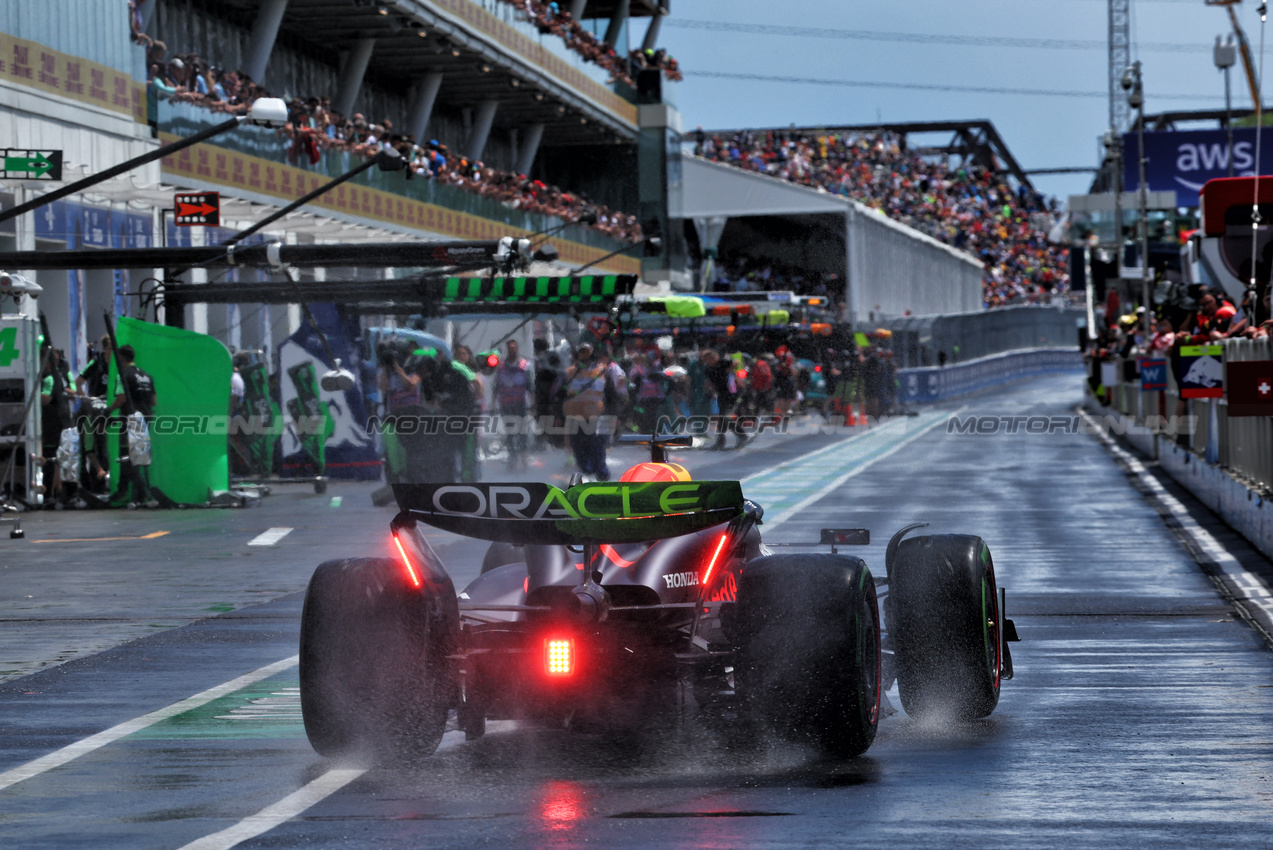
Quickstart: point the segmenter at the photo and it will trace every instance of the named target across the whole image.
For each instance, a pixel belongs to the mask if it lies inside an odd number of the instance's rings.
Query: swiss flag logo
[[[1256,416],[1273,416],[1273,360],[1228,362],[1227,367],[1227,377],[1229,381],[1228,412],[1229,417]]]

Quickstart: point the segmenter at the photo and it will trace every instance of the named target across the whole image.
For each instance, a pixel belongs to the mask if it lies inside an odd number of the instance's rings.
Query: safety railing
[[[1159,433],[1159,439],[1170,439],[1205,459],[1211,448],[1212,460],[1239,477],[1268,490],[1273,490],[1273,417],[1229,417],[1227,399],[1181,399],[1175,369],[1169,359],[1166,390],[1140,390],[1137,365],[1134,359],[1111,357],[1100,361],[1088,360],[1089,388],[1094,392],[1101,386],[1105,387],[1110,408]],[[1225,363],[1273,359],[1273,343],[1268,338],[1257,340],[1224,340],[1223,344]]]

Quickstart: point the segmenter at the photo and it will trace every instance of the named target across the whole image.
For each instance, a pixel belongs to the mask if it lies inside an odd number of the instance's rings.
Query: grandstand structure
[[[749,287],[780,264],[801,281],[797,288],[837,299],[847,320],[871,326],[895,317],[976,312],[988,304],[1049,302],[1068,285],[1066,247],[1054,247],[1047,238],[1056,218],[989,120],[978,120],[695,131],[687,140],[694,152],[682,162],[682,189],[673,213],[685,221],[693,251],[704,258],[700,279],[703,287]],[[716,257],[751,269],[746,280],[717,277]]]
[[[138,0],[134,19],[125,0],[46,0],[0,7],[0,127],[10,149],[61,150],[64,181],[77,179],[226,121],[226,114],[147,89],[149,66],[179,57],[238,72],[294,105],[322,98],[336,111],[446,148],[449,155],[533,180],[639,219],[651,231],[666,230],[669,153],[680,140],[669,80],[645,70],[629,85],[570,49],[560,36],[540,31],[524,14],[525,3],[484,0]],[[314,161],[296,155],[287,132],[243,126],[0,226],[0,251],[213,245],[364,161],[349,150],[322,150]],[[586,223],[527,209],[464,186],[372,169],[276,222],[260,236],[288,243],[494,238],[548,232],[563,262],[557,273],[586,265],[601,272],[655,274],[676,265],[677,238],[668,237],[642,249]],[[185,281],[242,282],[245,296],[239,304],[187,304],[183,316],[169,316],[147,296],[164,269],[33,271],[54,341],[79,368],[88,344],[104,331],[103,314],[145,317],[212,334],[233,348],[267,349],[302,324],[298,305],[256,305],[250,291],[265,272],[239,269],[219,278],[198,267],[185,273]],[[620,56],[656,42],[668,0],[576,0],[560,3]],[[220,227],[179,227],[174,220],[174,194],[191,191],[220,192]],[[51,188],[48,181],[10,175],[0,182],[0,209],[24,202]],[[379,278],[386,270],[367,268],[360,275]]]
[[[908,122],[876,124],[767,127],[707,131],[706,135],[727,138],[743,133],[762,135],[768,133],[797,136],[826,135],[852,135],[884,132],[896,137],[902,150],[927,158],[940,158],[963,165],[977,164],[994,173],[1012,177],[1022,185],[1033,188],[1027,171],[1021,167],[991,121],[986,118],[961,121]]]

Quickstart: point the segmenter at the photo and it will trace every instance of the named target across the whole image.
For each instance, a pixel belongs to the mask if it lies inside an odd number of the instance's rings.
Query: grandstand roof
[[[635,107],[601,84],[560,60],[555,63],[563,73],[556,73],[530,53],[545,51],[473,3],[473,12],[488,31],[444,11],[446,4],[425,4],[408,0],[289,0],[279,34],[306,45],[314,54],[335,57],[366,37],[377,39],[367,74],[403,89],[428,72],[442,72],[446,77],[438,95],[438,104],[459,109],[488,98],[499,99],[498,126],[545,123],[544,144],[592,144],[634,140],[636,133]],[[217,0],[215,13],[249,29],[257,15],[259,0]],[[631,15],[649,14],[650,0],[632,0]],[[519,39],[530,49],[518,52]],[[599,8],[608,4],[593,2]]]
[[[834,125],[745,128],[705,131],[710,135],[729,136],[745,130],[752,133],[774,132],[805,135],[855,133],[878,131],[886,131],[900,136],[904,147],[920,156],[958,156],[1001,174],[1010,175],[1023,185],[1033,188],[1027,173],[1019,164],[1009,150],[991,121],[987,119],[976,120],[863,124],[855,125]],[[910,135],[950,132],[950,139],[946,144],[924,145],[910,144]]]

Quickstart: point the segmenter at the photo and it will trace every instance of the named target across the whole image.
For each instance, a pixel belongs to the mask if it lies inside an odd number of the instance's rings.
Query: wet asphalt
[[[387,553],[390,509],[371,506],[372,485],[335,483],[323,497],[301,487],[278,487],[257,509],[229,510],[44,513],[25,518],[27,539],[0,545],[0,844],[22,848],[335,847],[809,846],[1256,847],[1273,845],[1273,656],[1098,440],[1082,433],[948,434],[948,415],[1069,415],[1080,399],[1081,377],[1057,376],[1010,385],[887,425],[866,438],[765,436],[741,452],[689,452],[682,457],[698,478],[743,477],[745,493],[766,505],[770,541],[814,539],[820,526],[870,526],[874,543],[859,552],[879,572],[888,535],[908,521],[927,520],[935,531],[978,533],[987,540],[1023,643],[1012,645],[1016,671],[992,717],[973,723],[918,724],[900,713],[882,721],[876,742],[862,758],[830,763],[788,746],[765,745],[745,756],[724,751],[692,724],[655,729],[639,749],[586,735],[501,724],[478,742],[448,732],[440,752],[411,772],[345,770],[312,753],[300,724],[296,668],[290,665],[127,734],[91,737],[296,655],[301,593],[316,563],[334,557]],[[438,532],[431,538],[460,587],[476,575],[484,545]],[[1194,517],[1253,572],[1269,578],[1269,563],[1182,493]],[[53,753],[78,756],[6,785],[23,767]],[[562,454],[548,454],[533,474],[560,480],[566,471]],[[294,529],[272,546],[248,546],[262,531]],[[624,448],[613,466],[638,453]]]

